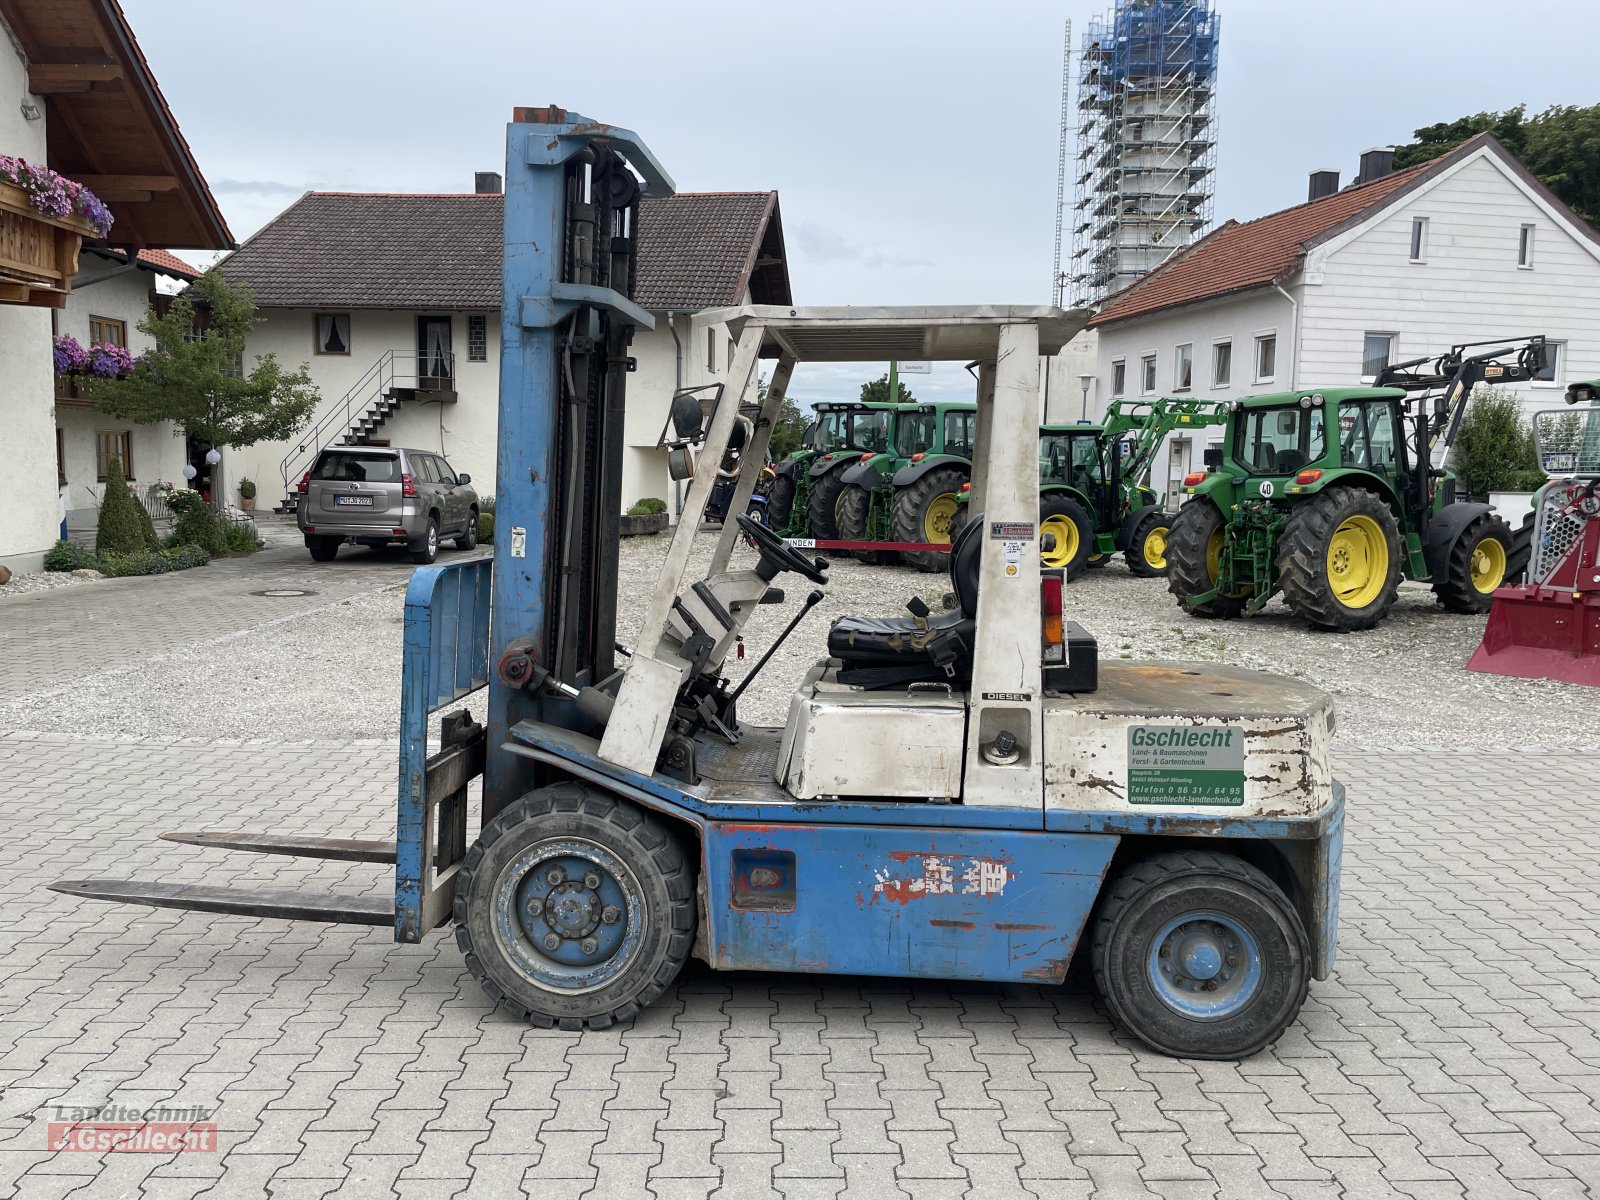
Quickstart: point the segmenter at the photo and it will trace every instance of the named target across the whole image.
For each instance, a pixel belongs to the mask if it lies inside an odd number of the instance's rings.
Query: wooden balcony
[[[96,237],[95,227],[85,218],[76,214],[52,218],[32,206],[23,188],[0,181],[0,303],[60,308],[70,291],[71,280],[77,270],[79,252],[83,239]]]

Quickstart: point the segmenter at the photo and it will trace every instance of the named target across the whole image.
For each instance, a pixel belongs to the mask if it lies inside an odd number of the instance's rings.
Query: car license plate
[[[336,496],[334,500],[335,506],[348,506],[371,507],[374,502],[371,496]]]

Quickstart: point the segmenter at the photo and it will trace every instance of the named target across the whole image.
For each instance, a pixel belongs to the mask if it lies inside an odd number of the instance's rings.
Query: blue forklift
[[[417,943],[451,921],[468,969],[502,1008],[541,1027],[601,1028],[629,1019],[668,989],[692,955],[714,968],[1059,984],[1080,953],[1116,1020],[1152,1047],[1175,1056],[1237,1059],[1273,1043],[1334,964],[1344,797],[1330,767],[1331,698],[1305,683],[1208,663],[1098,661],[1093,639],[1063,613],[1063,572],[1042,566],[1036,452],[1038,362],[1082,329],[1088,314],[1046,307],[738,308],[708,315],[738,339],[726,385],[716,395],[627,398],[659,409],[669,469],[694,482],[632,647],[618,643],[618,535],[630,338],[653,321],[633,300],[640,195],[670,196],[673,182],[636,134],[554,108],[517,109],[508,129],[495,557],[420,568],[407,589],[396,827],[393,841],[212,831],[164,836],[207,847],[394,865],[393,898],[117,880],[58,881],[67,896],[266,917],[392,926],[397,941]],[[690,550],[731,438],[761,462],[797,364],[896,360],[976,362],[978,418],[968,523],[948,556],[954,607],[935,613],[913,596],[904,615],[839,618],[775,729],[740,720],[739,702],[827,586],[829,565],[745,515],[758,472],[742,472],[708,564]],[[752,613],[774,603],[796,610],[782,634],[736,685],[724,668]],[[475,723],[458,702],[487,686],[487,725]],[[764,400],[756,389],[762,359],[772,368]],[[790,601],[786,575],[810,593]]]

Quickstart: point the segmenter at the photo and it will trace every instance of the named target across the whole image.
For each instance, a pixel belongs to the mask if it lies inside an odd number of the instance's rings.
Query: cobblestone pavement
[[[0,737],[9,826],[0,862],[0,1196],[401,1196],[674,1197],[1133,1197],[1537,1197],[1574,1200],[1600,1190],[1600,933],[1595,906],[1600,840],[1590,796],[1599,759],[1507,754],[1343,755],[1338,766],[1351,791],[1338,974],[1314,987],[1300,1022],[1270,1051],[1238,1065],[1167,1060],[1125,1038],[1084,990],[690,972],[632,1026],[589,1034],[533,1031],[495,1012],[463,968],[451,938],[441,931],[415,947],[392,946],[386,932],[103,905],[42,890],[53,877],[112,875],[387,891],[381,868],[221,854],[155,840],[159,830],[205,827],[383,836],[392,814],[392,750],[373,744],[280,746]],[[216,1153],[53,1153],[45,1147],[51,1105],[216,1106]]]

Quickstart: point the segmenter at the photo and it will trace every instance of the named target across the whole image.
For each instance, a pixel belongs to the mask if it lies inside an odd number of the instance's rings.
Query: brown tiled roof
[[[160,249],[141,249],[137,256],[139,262],[161,272],[180,278],[190,280],[196,279],[202,274],[200,270],[166,250]]]
[[[220,268],[230,282],[248,286],[257,305],[277,307],[497,309],[501,301],[502,195],[458,194],[439,195],[308,192],[249,239]],[[768,303],[790,303],[776,192],[693,194],[643,201],[639,221],[639,257],[635,300],[648,310],[694,310],[737,303],[746,283]]]
[[[1241,224],[1230,220],[1147,275],[1108,298],[1089,325],[1102,326],[1170,308],[1270,285],[1298,268],[1304,251],[1346,225],[1361,219],[1482,142],[1476,138],[1439,159]]]

